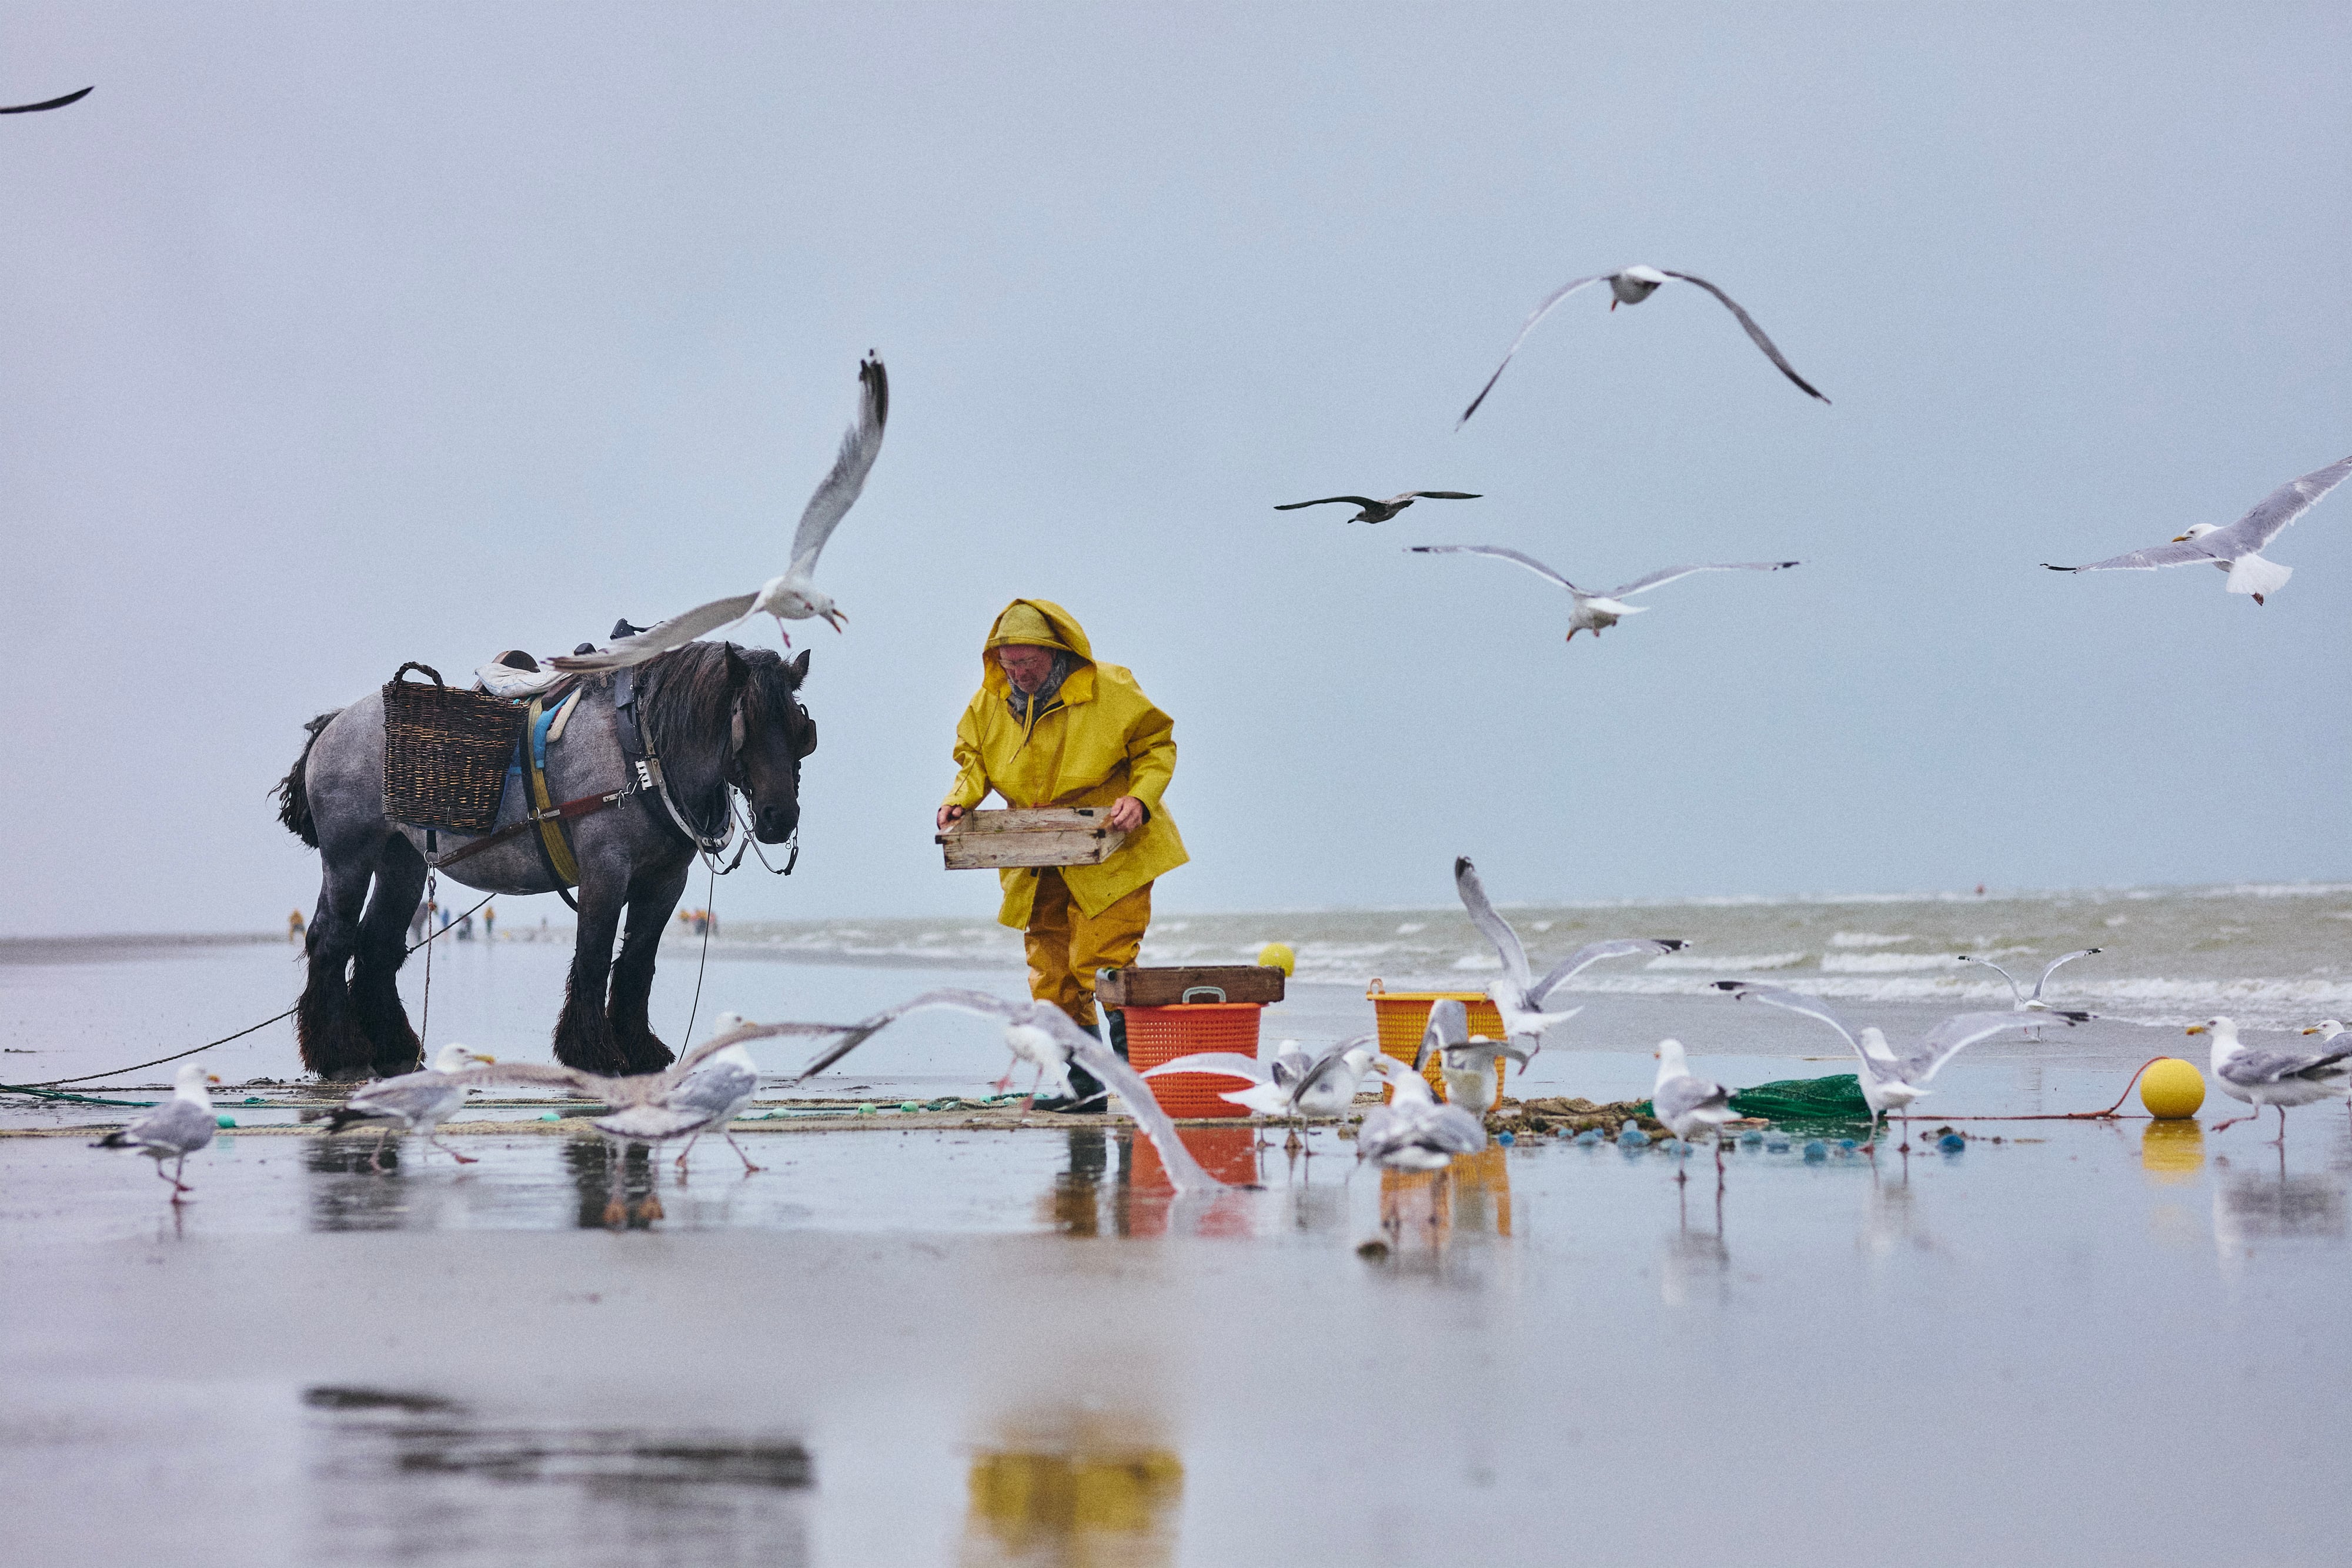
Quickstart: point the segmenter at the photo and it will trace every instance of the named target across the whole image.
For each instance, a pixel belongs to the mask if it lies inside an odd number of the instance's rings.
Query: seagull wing
[[[2103,948],[2094,947],[2066,953],[2053,959],[2042,971],[2037,980],[2032,995],[2034,999],[2039,999],[2049,978],[2062,966],[2079,958],[2102,953]],[[2012,989],[2016,988],[2012,980]]]
[[[195,1101],[175,1095],[127,1124],[110,1142],[184,1154],[204,1147],[211,1142],[217,1128],[216,1113]]]
[[[1125,1060],[1076,1025],[1057,1008],[1041,1007],[1037,1009],[1044,1024],[1064,1040],[1075,1061],[1118,1095],[1128,1113],[1153,1143],[1178,1196],[1219,1189],[1226,1185],[1209,1174],[1182,1142],[1173,1121],[1160,1105],[1150,1088]]]
[[[1799,374],[1749,314],[1726,293],[1707,280],[1690,274],[1661,269],[1668,277],[1690,282],[1714,296],[1731,311],[1752,340],[1793,384],[1808,394],[1826,403],[1831,401]]]
[[[1244,1077],[1260,1083],[1275,1082],[1265,1066],[1255,1059],[1234,1052],[1197,1052],[1184,1055],[1144,1071],[1141,1076],[1146,1079],[1174,1072],[1213,1072]]]
[[[1810,1017],[1830,1025],[1867,1064],[1871,1060],[1853,1033],[1841,1018],[1815,998],[1779,988],[1733,980],[1712,982],[1715,988],[1729,992],[1738,999],[1763,1003]]]
[[[1576,950],[1549,971],[1531,989],[1529,1002],[1538,1009],[1554,988],[1591,964],[1615,957],[1638,955],[1661,955],[1675,952],[1689,946],[1685,940],[1676,939],[1617,938],[1591,943]]]
[[[1428,1013],[1423,1035],[1413,1062],[1415,1071],[1425,1071],[1432,1055],[1446,1049],[1468,1044],[1469,1035],[1465,1005],[1459,998],[1446,998],[1433,1003]]]
[[[764,1024],[748,1023],[733,1030],[716,1035],[691,1048],[661,1074],[668,1083],[681,1082],[712,1055],[730,1046],[757,1040],[782,1037],[805,1037],[855,1034],[864,1024],[830,1024],[783,1021]]]
[[[1605,597],[1621,599],[1698,572],[1722,570],[1774,571],[1801,565],[1801,561],[1781,561],[1745,563],[1717,563],[1680,566],[1653,572],[1611,591]]]
[[[48,100],[27,104],[0,108],[0,114],[17,114],[45,111],[65,107],[79,100],[94,89],[94,85]]]
[[[2260,550],[2352,473],[2352,455],[2294,479],[2274,490],[2236,521],[2195,541],[2224,559]]]
[[[660,622],[634,636],[615,640],[603,649],[588,655],[557,655],[546,661],[552,668],[568,672],[605,671],[641,664],[658,654],[683,646],[708,632],[739,621],[751,612],[757,591],[710,601]]]
[[[2008,983],[2015,999],[2021,1005],[2026,998],[2016,980],[2004,967],[1990,960],[1965,955],[1958,955],[1955,961],[1992,968]],[[2039,995],[2039,984],[2034,994]],[[2045,970],[2044,978],[2048,976]]]
[[[1419,498],[1436,498],[1452,499],[1482,498],[1482,493],[1446,492],[1417,490],[1405,493],[1393,500],[1402,501]]]
[[[1415,1120],[1420,1141],[1451,1155],[1480,1153],[1488,1145],[1485,1124],[1476,1115],[1457,1105],[1434,1103]]]
[[[1669,1079],[1653,1092],[1653,1108],[1659,1121],[1669,1123],[1696,1113],[1720,1112],[1726,1119],[1731,1114],[1728,1105],[1729,1090],[1720,1083],[1689,1075],[1682,1075]]]
[[[2344,1050],[2312,1052],[2274,1049],[2242,1050],[2221,1066],[2219,1075],[2242,1086],[2273,1083],[2294,1078],[2325,1079],[2342,1076],[2347,1071],[2346,1060],[2352,1055],[2352,1047]]]
[[[1441,545],[1437,546],[1408,547],[1411,553],[1467,553],[1492,557],[1515,563],[1574,593],[1584,591],[1552,569],[1519,551],[1504,547],[1486,545]]]
[[[2179,540],[2078,566],[2063,566],[2042,563],[2048,570],[2070,573],[2112,570],[2152,570],[2221,559],[2206,542],[2219,538],[2219,531],[2190,540]]]
[[[1328,504],[1342,503],[1354,505],[1366,508],[1378,508],[1385,504],[1369,497],[1354,496],[1336,496],[1288,504],[1278,505],[1273,509],[1288,510]]]
[[[1580,278],[1564,285],[1544,298],[1528,317],[1495,371],[1457,420],[1457,430],[1476,411],[1527,338],[1549,312],[1571,294],[1581,288],[1613,275],[1601,274]]]
[[[556,1064],[527,1062],[504,1062],[465,1069],[446,1076],[455,1083],[472,1087],[520,1086],[566,1089],[583,1098],[624,1104],[639,1097],[639,1092],[630,1088],[626,1079],[599,1075]]]
[[[2053,1010],[2045,1012],[2011,1012],[1958,1014],[1938,1022],[1920,1043],[1902,1052],[1897,1059],[1906,1082],[1916,1085],[1927,1083],[1950,1057],[1968,1046],[2006,1032],[2039,1027],[2055,1020],[2070,1026],[2087,1019],[2091,1015],[2084,1012]]]
[[[803,1081],[833,1065],[873,1036],[912,1011],[942,1008],[974,1013],[1007,1025],[1024,1020],[1027,1004],[1014,1004],[989,993],[961,988],[944,988],[924,993],[860,1021],[795,1075],[795,1082]]]
[[[464,1087],[440,1072],[418,1072],[379,1082],[352,1095],[341,1110],[344,1119],[386,1118],[412,1124],[421,1119],[436,1119],[463,1103]]]
[[[861,396],[857,422],[845,435],[833,466],[807,502],[793,538],[790,570],[795,576],[808,577],[832,533],[858,497],[881,447],[888,410],[887,375],[879,359],[869,356],[859,364]]]
[[[1357,1047],[1376,1043],[1376,1034],[1366,1033],[1337,1042],[1324,1050],[1290,1092],[1294,1104],[1302,1100],[1311,1089],[1340,1068],[1348,1052]]]
[[[1457,893],[1472,921],[1496,948],[1502,960],[1507,977],[1522,998],[1527,995],[1532,983],[1529,965],[1517,933],[1493,907],[1471,861],[1466,857],[1459,857],[1454,867]]]

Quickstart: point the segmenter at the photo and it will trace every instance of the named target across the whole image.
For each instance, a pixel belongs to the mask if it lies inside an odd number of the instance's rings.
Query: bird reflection
[[[655,1186],[651,1147],[636,1144],[620,1145],[602,1137],[575,1137],[565,1141],[562,1158],[578,1196],[578,1228],[646,1228],[664,1215]]]
[[[1381,1222],[1394,1246],[1401,1248],[1417,1244],[1437,1250],[1455,1235],[1508,1237],[1513,1233],[1507,1151],[1491,1142],[1483,1152],[1455,1156],[1448,1166],[1433,1171],[1381,1170]]]
[[[1175,1562],[1175,1515],[1181,1498],[1183,1469],[1178,1456],[1150,1428],[1088,1411],[1024,1419],[972,1457],[968,1480],[969,1506],[959,1563],[968,1568],[1016,1564],[1036,1568],[1117,1563],[1139,1568]]]
[[[1910,1180],[1908,1154],[1900,1156],[1899,1164],[1873,1162],[1869,1204],[1858,1241],[1864,1254],[1882,1259],[1904,1245],[1920,1251],[1935,1251],[1936,1242],[1925,1229],[1914,1204],[1915,1190]]]
[[[2323,1238],[2344,1239],[2348,1228],[2345,1178],[2333,1173],[2294,1176],[2249,1174],[2227,1176],[2214,1186],[2213,1228],[2217,1255],[2226,1268],[2252,1255],[2256,1240]]]
[[[1687,1305],[1695,1291],[1711,1287],[1718,1301],[1727,1299],[1730,1260],[1724,1235],[1724,1190],[1718,1186],[1713,1197],[1713,1228],[1694,1230],[1691,1226],[1687,1184],[1678,1184],[1678,1227],[1668,1239],[1661,1270],[1661,1291],[1664,1305],[1679,1308]]]
[[[411,1200],[417,1196],[405,1178],[398,1145],[385,1150],[381,1169],[372,1165],[365,1141],[320,1137],[305,1140],[301,1157],[310,1197],[310,1228],[322,1232],[349,1232],[398,1229],[412,1227]]]

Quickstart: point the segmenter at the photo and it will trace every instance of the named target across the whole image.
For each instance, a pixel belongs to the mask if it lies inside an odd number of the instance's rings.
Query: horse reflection
[[[600,1136],[569,1138],[562,1155],[578,1196],[578,1228],[644,1228],[665,1215],[657,1194],[652,1151],[644,1145],[622,1144]]]

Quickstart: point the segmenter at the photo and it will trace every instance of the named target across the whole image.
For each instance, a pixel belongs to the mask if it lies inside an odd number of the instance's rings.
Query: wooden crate
[[[1279,967],[1255,966],[1195,966],[1188,967],[1134,967],[1104,972],[1098,982],[1097,999],[1110,1008],[1183,1006],[1190,992],[1190,1001],[1264,1004],[1282,1001],[1285,994],[1285,975]]]
[[[991,869],[1098,864],[1122,844],[1127,833],[1108,827],[1109,807],[1018,809],[970,811],[934,840],[943,848],[946,869]]]

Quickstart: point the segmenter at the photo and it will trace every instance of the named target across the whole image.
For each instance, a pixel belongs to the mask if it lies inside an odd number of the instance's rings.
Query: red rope
[[[2075,1119],[2153,1119],[2135,1113],[2118,1116],[2119,1108],[2130,1095],[2132,1089],[2147,1068],[2168,1058],[2160,1055],[2145,1061],[2135,1071],[2116,1102],[2103,1111],[1997,1116],[1992,1115],[1939,1116],[1918,1115],[1912,1119],[1943,1121],[1979,1120],[2018,1121],[2021,1120]]]

